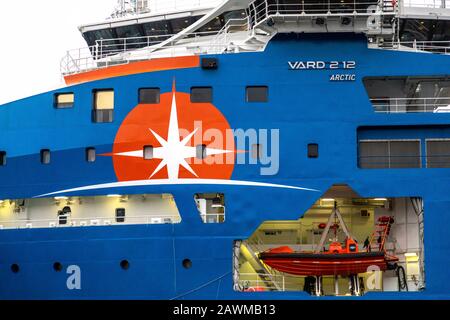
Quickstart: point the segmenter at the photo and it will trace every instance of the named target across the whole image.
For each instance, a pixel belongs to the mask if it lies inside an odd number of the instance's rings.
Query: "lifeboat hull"
[[[301,276],[320,276],[335,275],[346,276],[365,273],[369,271],[377,268],[381,271],[385,271],[399,259],[386,256],[384,252],[368,252],[345,254],[330,254],[324,253],[320,254],[308,253],[280,253],[268,252],[260,254],[260,258],[265,264],[278,271],[289,274]]]

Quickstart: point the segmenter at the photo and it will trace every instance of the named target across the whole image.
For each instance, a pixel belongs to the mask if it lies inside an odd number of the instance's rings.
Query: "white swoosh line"
[[[293,186],[275,184],[246,181],[223,180],[209,179],[177,179],[175,180],[144,180],[110,183],[87,186],[71,189],[63,190],[38,196],[34,198],[58,195],[59,194],[93,190],[106,189],[125,187],[148,186],[157,186],[180,185],[213,185],[236,186],[262,187],[269,188],[276,188],[307,191],[316,192],[321,192],[318,190]]]

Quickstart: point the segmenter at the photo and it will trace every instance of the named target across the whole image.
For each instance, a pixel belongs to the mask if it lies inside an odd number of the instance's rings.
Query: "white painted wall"
[[[49,227],[49,223],[57,221],[57,212],[67,206],[73,211],[69,219],[79,226],[81,221],[86,221],[88,225],[94,220],[99,220],[99,224],[103,225],[109,221],[113,224],[115,223],[115,212],[116,208],[124,208],[126,211],[126,224],[144,224],[157,223],[156,218],[170,218],[173,223],[179,223],[181,219],[176,203],[171,195],[132,195],[134,196],[116,197],[78,197],[66,200],[56,200],[52,198],[40,199],[29,199],[25,201],[25,207],[23,212],[19,214],[13,210],[17,206],[7,201],[0,204],[0,226],[7,228],[12,228],[25,227],[29,223],[33,223],[33,228],[38,227]]]

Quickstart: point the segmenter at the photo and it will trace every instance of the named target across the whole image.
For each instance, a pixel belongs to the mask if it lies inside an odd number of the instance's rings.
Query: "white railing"
[[[136,61],[148,60],[159,57],[172,57],[184,55],[196,55],[219,52],[234,52],[238,46],[220,41],[211,40],[212,37],[218,34],[216,30],[213,32],[200,32],[187,34],[185,39],[168,44],[160,51],[155,51],[151,50],[152,46],[170,38],[175,35],[165,35],[98,40],[94,46],[69,50],[61,61],[60,67],[62,75],[67,75],[110,67],[111,66],[127,64]],[[227,31],[235,30],[240,27],[242,31],[248,24],[244,24],[237,26],[229,23]]]
[[[368,8],[373,8],[378,7],[381,12],[387,12],[391,13],[395,11],[395,7],[393,3],[380,0],[361,0],[353,1],[327,0],[312,2],[299,1],[295,3],[281,3],[275,0],[256,0],[250,5],[249,10],[253,25],[256,25],[261,22],[266,20],[269,16],[291,15],[295,16],[300,15],[304,16],[311,15],[343,15],[347,14],[352,15],[373,15]]]
[[[247,273],[239,273],[239,283],[245,292],[266,291],[282,291],[282,292],[295,290],[299,291],[299,286],[300,282],[298,277],[281,274],[269,274]]]
[[[427,113],[441,113],[450,112],[450,97],[433,97],[429,98],[393,98],[371,99],[372,104],[374,108],[376,113],[416,113],[420,112]]]
[[[398,41],[394,42],[384,42],[381,48],[390,49],[404,50],[420,52],[427,52],[439,54],[450,54],[450,41]]]
[[[219,213],[217,214],[201,214],[201,218],[204,223],[224,223],[225,221],[225,213]]]
[[[233,51],[228,46],[230,42],[231,33],[238,31],[249,31],[249,17],[245,18],[237,19],[231,19],[227,21],[223,28],[219,31],[211,42],[212,48],[216,48],[220,50],[229,51]],[[214,53],[223,53],[220,51],[218,52],[211,52]]]
[[[117,222],[116,218],[116,217],[96,217],[75,218],[67,217],[65,224],[60,224],[61,220],[57,218],[55,219],[31,220],[0,221],[0,230],[23,229],[55,228],[80,227],[107,226],[132,225],[145,225],[168,224],[176,224],[181,223],[181,219],[179,216],[169,215],[165,215],[161,216],[141,216],[137,217],[133,216],[127,216],[123,218],[119,217],[117,219],[124,219],[124,222]]]
[[[164,0],[151,0],[149,4],[149,8],[152,13],[157,13],[159,12],[164,13],[172,11],[189,10],[196,8],[214,8],[225,0]]]
[[[450,0],[400,0],[402,3],[404,7],[409,7],[428,8],[446,8],[450,9]]]

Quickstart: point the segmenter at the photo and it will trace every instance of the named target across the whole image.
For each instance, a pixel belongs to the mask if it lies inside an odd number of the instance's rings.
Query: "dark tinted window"
[[[116,210],[116,223],[123,223],[125,222],[126,210],[123,208],[119,208],[117,209]]]
[[[51,160],[51,154],[50,150],[46,149],[42,149],[40,153],[40,159],[42,164],[50,164]]]
[[[450,168],[450,140],[437,140],[433,141],[427,141],[427,168]]]
[[[183,17],[185,18],[181,18],[170,20],[172,31],[175,35],[191,25],[197,20],[198,20],[198,17]]]
[[[268,100],[268,87],[266,86],[248,86],[246,92],[246,98],[247,102],[267,102]]]
[[[359,167],[364,169],[389,168],[389,145],[387,141],[367,141],[365,142],[360,142],[359,147]]]
[[[319,145],[317,144],[309,144],[308,147],[308,157],[311,158],[318,158],[319,156]]]
[[[143,88],[139,90],[139,103],[148,104],[158,104],[160,101],[160,89],[158,88]]]
[[[0,166],[5,166],[6,164],[7,155],[5,151],[0,151]]]
[[[390,141],[390,168],[421,168],[420,149],[420,141]]]
[[[365,141],[359,143],[359,167],[365,169],[388,168],[421,168],[420,145],[420,141]]]
[[[145,36],[149,36],[149,45],[155,44],[164,40],[168,39],[170,34],[172,33],[167,22],[163,21],[157,21],[155,22],[151,22],[143,24],[142,26],[144,30]]]
[[[213,92],[212,87],[194,87],[192,88],[191,89],[191,102],[196,103],[205,103],[212,102],[213,98]]]

